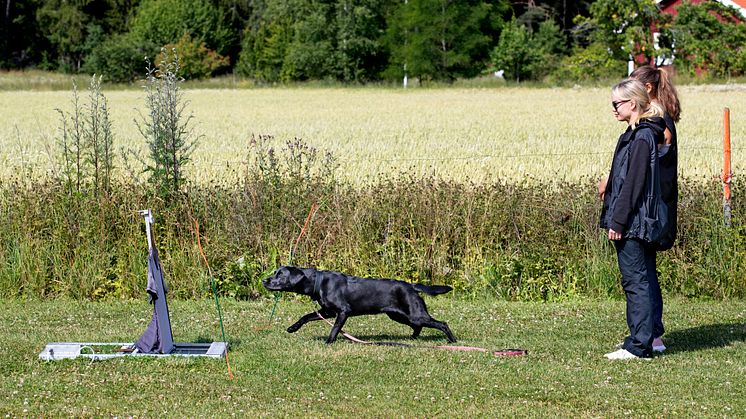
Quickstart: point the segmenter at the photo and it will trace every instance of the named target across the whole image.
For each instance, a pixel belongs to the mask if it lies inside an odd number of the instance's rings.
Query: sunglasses
[[[618,110],[618,107],[625,103],[629,102],[631,100],[624,100],[620,101],[613,101],[611,102],[612,106],[615,111]]]

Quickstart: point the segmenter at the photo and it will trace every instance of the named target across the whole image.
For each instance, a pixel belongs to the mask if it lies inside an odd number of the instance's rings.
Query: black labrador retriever
[[[265,288],[272,291],[286,291],[307,295],[320,304],[321,308],[318,312],[312,312],[305,315],[287,329],[289,333],[295,332],[308,322],[322,319],[319,314],[325,318],[337,318],[325,343],[333,343],[348,317],[354,316],[385,313],[390,319],[413,328],[412,338],[418,337],[423,327],[435,328],[443,332],[450,343],[457,341],[446,323],[434,319],[429,315],[424,301],[418,293],[423,292],[430,295],[445,294],[453,289],[448,286],[430,286],[394,280],[361,278],[348,275],[338,272],[285,266],[276,270],[274,274],[263,281]]]

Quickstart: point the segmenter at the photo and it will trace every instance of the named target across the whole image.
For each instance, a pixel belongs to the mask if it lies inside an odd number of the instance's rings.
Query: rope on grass
[[[478,352],[488,353],[494,356],[514,356],[527,355],[528,351],[524,349],[511,348],[494,350],[489,350],[485,348],[468,346],[452,345],[440,345],[438,346],[428,346],[422,348],[429,349],[438,349],[455,351]],[[371,345],[387,346],[416,347],[413,345],[395,342],[376,342],[366,341],[355,337],[341,330],[340,333],[349,340],[356,343]],[[319,311],[315,311],[318,317],[333,327],[333,323],[321,315]]]

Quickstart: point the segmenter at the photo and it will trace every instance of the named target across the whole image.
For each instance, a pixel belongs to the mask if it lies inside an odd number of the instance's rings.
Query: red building
[[[726,6],[730,6],[738,10],[743,17],[742,22],[746,22],[746,0],[686,0],[692,4],[699,4],[708,1],[716,1]],[[669,14],[673,16],[677,15],[677,7],[682,4],[683,0],[655,0],[662,13]],[[651,65],[662,66],[667,67],[673,65],[673,57],[657,57],[652,60]],[[653,34],[657,49],[657,43],[659,34],[654,25],[651,29]],[[629,66],[629,73],[634,69],[634,62],[630,61]],[[635,57],[638,59],[642,58],[643,63],[645,61],[645,57]]]
[[[698,4],[707,1],[717,1],[722,4],[726,6],[731,6],[739,10],[746,20],[746,0],[689,0],[690,3],[694,4]],[[682,0],[656,0],[657,4],[662,12],[670,14],[674,16],[677,14],[676,8],[682,3]]]

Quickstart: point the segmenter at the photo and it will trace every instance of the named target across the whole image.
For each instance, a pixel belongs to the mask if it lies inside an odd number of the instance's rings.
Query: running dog
[[[290,334],[295,332],[308,322],[337,317],[326,342],[328,344],[333,343],[344,325],[348,317],[383,313],[396,322],[409,326],[413,329],[412,338],[417,338],[423,327],[435,328],[443,332],[452,344],[456,339],[446,323],[434,319],[429,315],[424,301],[419,293],[423,292],[430,295],[445,294],[453,289],[448,286],[413,284],[396,280],[360,278],[338,272],[285,266],[276,270],[273,275],[262,281],[265,288],[271,291],[284,291],[307,295],[320,304],[321,308],[318,312],[312,312],[305,315],[287,329]]]

